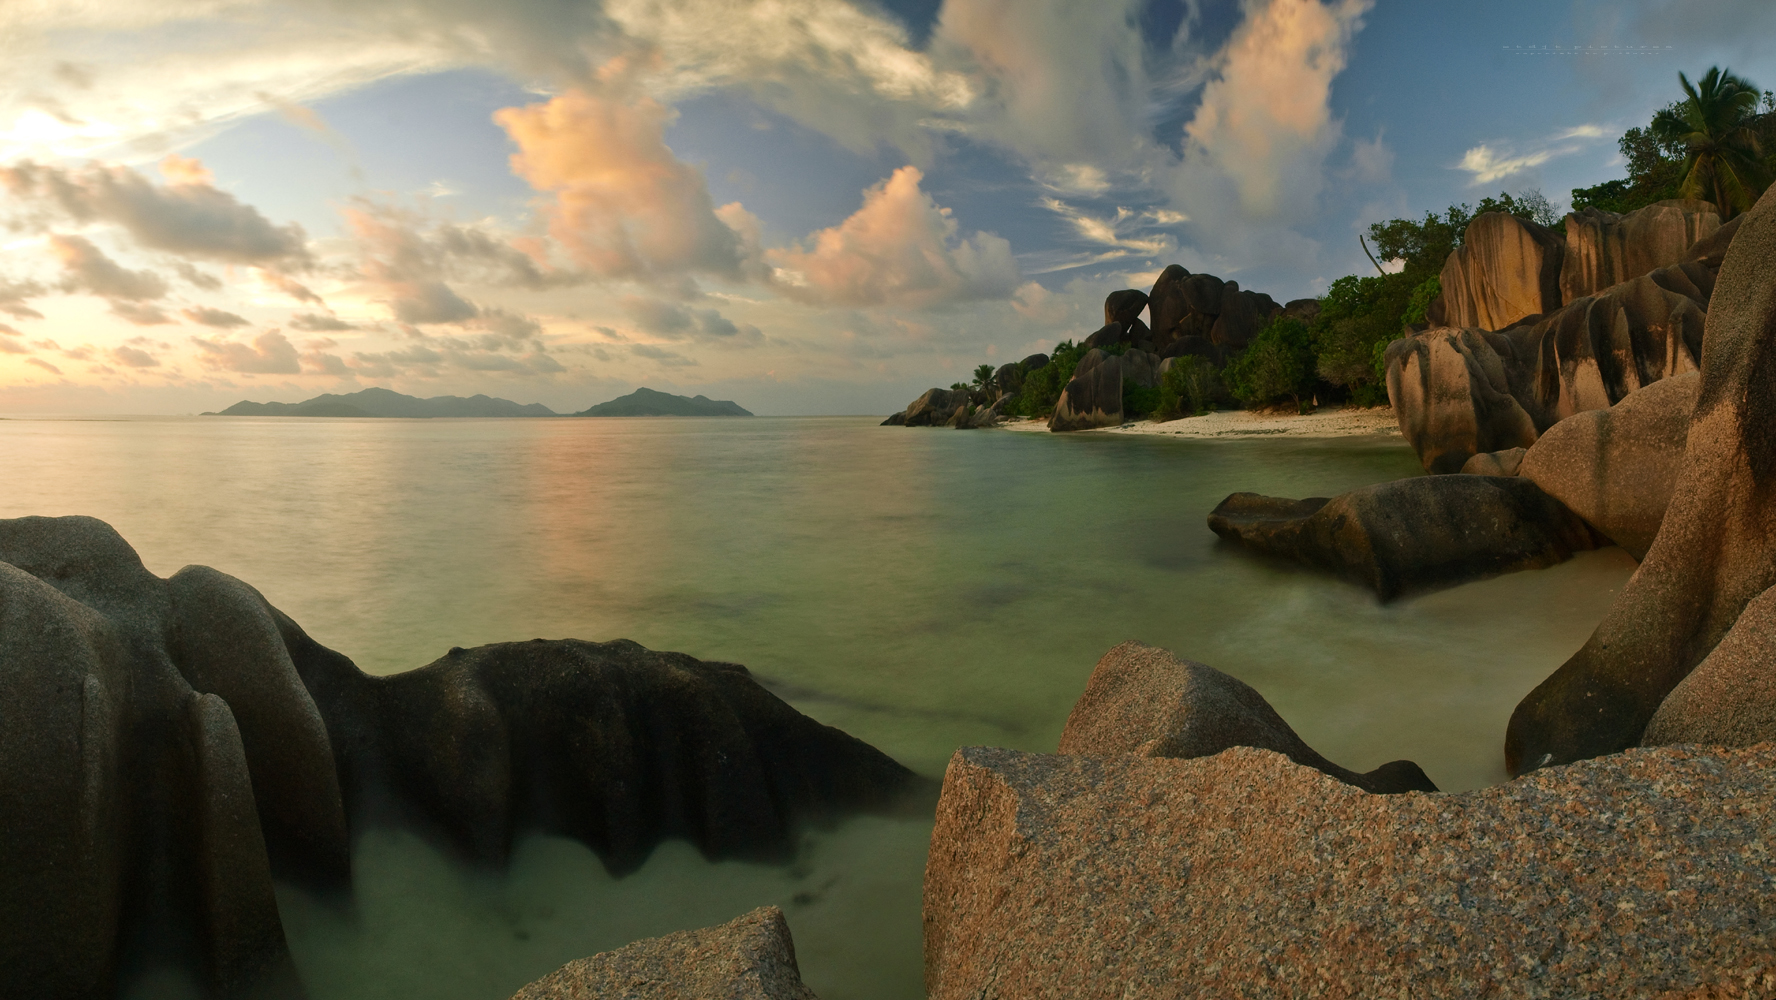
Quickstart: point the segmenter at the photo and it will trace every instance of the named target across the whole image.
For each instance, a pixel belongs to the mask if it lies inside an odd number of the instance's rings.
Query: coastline
[[[1172,436],[1199,439],[1235,439],[1269,437],[1345,437],[1383,435],[1399,437],[1400,433],[1393,409],[1389,405],[1371,408],[1347,407],[1326,407],[1308,415],[1263,413],[1244,410],[1215,411],[1204,415],[1157,423],[1150,420],[1133,421],[1120,426],[1070,432],[1080,434],[1120,434]],[[1000,423],[1003,429],[1025,432],[1047,432],[1047,422],[1030,418],[1016,418]]]

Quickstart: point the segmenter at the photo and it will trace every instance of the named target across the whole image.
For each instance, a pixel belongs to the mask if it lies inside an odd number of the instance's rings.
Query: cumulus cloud
[[[792,297],[823,304],[928,306],[939,303],[1008,296],[1018,285],[1019,273],[1007,240],[981,231],[968,238],[957,239],[958,226],[948,208],[939,207],[921,188],[922,172],[910,165],[896,170],[887,180],[865,191],[862,208],[838,225],[813,234],[806,245],[768,252],[779,288]]]
[[[741,236],[718,215],[700,170],[678,160],[663,139],[672,112],[651,97],[622,98],[573,90],[540,104],[501,110],[494,117],[520,149],[512,158],[512,170],[536,189],[554,195],[548,207],[550,233],[579,264],[598,277],[654,281],[701,272],[738,281],[750,271]]]
[[[631,345],[630,352],[636,356],[652,360],[664,367],[690,367],[700,365],[696,360],[663,347],[647,344]]]
[[[42,319],[42,314],[26,305],[28,299],[41,295],[45,290],[42,285],[35,282],[0,279],[0,311],[19,319]]]
[[[200,306],[181,310],[181,314],[190,321],[201,325],[219,328],[228,328],[249,325],[249,321],[237,314],[216,308]]]
[[[63,374],[61,370],[57,366],[38,358],[30,357],[25,359],[24,363],[35,366],[51,373],[59,376]]]
[[[23,336],[19,331],[5,324],[0,323],[0,353],[9,354],[28,354],[30,349],[19,341],[11,338]]]
[[[115,361],[128,367],[137,368],[157,367],[160,363],[158,359],[146,351],[131,346],[118,346],[107,353]]]
[[[631,317],[642,332],[669,339],[703,339],[716,342],[755,344],[763,340],[762,332],[756,326],[736,324],[714,309],[698,309],[638,296],[626,296],[621,302],[622,309]]]
[[[168,293],[165,281],[153,272],[129,270],[116,263],[89,240],[81,236],[53,234],[48,237],[48,245],[67,275],[64,286],[69,290],[81,290],[116,300],[139,302],[160,299]]]
[[[314,313],[303,313],[294,315],[287,324],[293,329],[311,332],[332,332],[356,329],[355,325],[333,316]]]
[[[221,290],[222,284],[220,279],[198,268],[186,261],[177,261],[174,266],[176,271],[187,283],[207,291]]]
[[[81,223],[104,222],[120,225],[143,247],[185,256],[233,263],[303,267],[310,263],[304,231],[297,225],[275,226],[253,207],[214,187],[199,162],[171,157],[162,166],[176,182],[158,186],[130,168],[93,163],[79,170],[26,162],[0,169],[0,184],[16,197],[55,207]]]
[[[204,366],[212,369],[250,374],[300,374],[301,368],[297,350],[281,332],[269,329],[256,337],[251,344],[217,338],[211,339],[192,337],[192,342],[199,350],[199,360]]]
[[[268,286],[289,296],[297,301],[324,305],[323,298],[298,281],[286,274],[261,268],[257,273],[262,281]]]
[[[1246,213],[1261,217],[1306,209],[1318,194],[1323,160],[1338,139],[1339,127],[1330,114],[1330,83],[1346,66],[1349,44],[1374,0],[1241,0],[1245,18],[1219,56],[1214,76],[1204,86],[1201,103],[1187,127],[1187,156],[1205,158],[1230,180]]]
[[[115,315],[134,325],[145,326],[171,324],[176,322],[171,316],[161,309],[151,304],[124,300],[111,300],[110,311]]]

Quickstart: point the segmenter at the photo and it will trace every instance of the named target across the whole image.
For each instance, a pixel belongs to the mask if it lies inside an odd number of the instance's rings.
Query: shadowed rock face
[[[1527,448],[1518,447],[1495,452],[1485,452],[1474,455],[1460,469],[1461,474],[1507,477],[1518,475],[1523,457],[1527,452]]]
[[[1765,591],[1746,606],[1727,633],[1702,662],[1681,681],[1661,703],[1639,741],[1643,747],[1683,744],[1742,747],[1776,739],[1776,672],[1771,669],[1771,652],[1776,649],[1776,589]]]
[[[968,398],[966,391],[932,388],[911,403],[904,412],[903,424],[910,427],[927,426],[943,426],[952,420],[958,408],[966,409]]]
[[[1565,248],[1559,279],[1561,301],[1570,302],[1655,270],[1685,260],[1689,248],[1721,227],[1720,217],[1713,203],[1694,200],[1663,201],[1623,215],[1590,208],[1565,216]]]
[[[189,567],[165,581],[150,574],[124,540],[97,519],[74,517],[0,520],[0,855],[0,996],[110,997],[136,969],[167,964],[187,971],[214,997],[300,997],[303,992],[286,948],[270,880],[275,875],[323,888],[349,885],[350,831],[381,822],[411,826],[476,861],[503,864],[517,833],[533,829],[577,837],[599,852],[614,872],[632,870],[662,838],[687,837],[709,857],[784,858],[795,822],[888,803],[917,779],[868,745],[802,716],[755,683],[744,669],[619,642],[539,641],[457,650],[431,666],[393,677],[370,677],[311,639],[246,584],[205,567]]]
[[[1744,217],[1720,272],[1707,322],[1700,390],[1689,427],[1682,469],[1656,539],[1639,568],[1587,644],[1518,705],[1507,730],[1506,761],[1512,773],[1611,753],[1637,744],[1660,703],[1721,641],[1747,604],[1775,584],[1776,485],[1776,193],[1773,189]]]
[[[1700,262],[1686,262],[1646,274],[1501,331],[1447,328],[1431,329],[1391,343],[1386,352],[1388,390],[1404,436],[1432,473],[1457,472],[1472,454],[1529,446],[1541,432],[1575,413],[1608,408],[1635,391],[1668,376],[1697,369],[1707,309],[1714,286],[1714,274]]]
[[[1644,558],[1659,529],[1681,468],[1691,415],[1700,385],[1700,374],[1691,372],[1663,379],[1633,393],[1611,408],[1579,413],[1554,425],[1522,455],[1518,473],[1535,483],[1637,559]]]
[[[1411,478],[1362,488],[1335,498],[1282,499],[1247,493],[1233,493],[1208,516],[1209,527],[1219,536],[1260,554],[1286,559],[1371,587],[1384,602],[1409,592],[1561,563],[1575,552],[1597,548],[1597,540],[1585,523],[1527,479],[1483,476],[1440,476]]]
[[[1153,351],[1167,357],[1183,353],[1205,353],[1213,349],[1217,355],[1244,348],[1264,322],[1282,310],[1267,294],[1239,290],[1238,282],[1225,282],[1210,274],[1192,274],[1179,265],[1170,265],[1161,272],[1148,298]],[[1172,350],[1178,341],[1187,341],[1192,348]]]
[[[1070,381],[1063,391],[1050,418],[1049,427],[1051,431],[1070,431],[1120,425],[1123,421],[1122,400],[1122,357],[1108,354],[1095,348],[1081,358]]]
[[[1470,327],[1488,331],[1499,330],[1527,316],[1550,312],[1561,306],[1560,278],[1565,241],[1559,235],[1538,225],[1501,212],[1487,212],[1475,218],[1465,231],[1463,243],[1446,261],[1440,275],[1446,324],[1456,327]]]
[[[1438,790],[1420,768],[1409,760],[1392,761],[1364,775],[1333,764],[1306,744],[1255,689],[1232,677],[1200,663],[1180,659],[1166,650],[1130,640],[1110,650],[1097,664],[1083,694],[1071,712],[1057,748],[1060,754],[1096,755],[1133,754],[1149,757],[1186,758],[1209,757],[1236,745],[1271,750],[1353,786],[1377,793]]]
[[[1045,755],[976,747],[959,749],[947,770],[924,881],[925,980],[931,1000],[1000,997],[1027,1000],[1119,1000],[1126,997],[1447,997],[1647,997],[1714,984],[1737,988],[1771,963],[1776,855],[1764,848],[1776,816],[1776,748],[1766,746],[1706,755],[1689,748],[1638,750],[1463,794],[1370,795],[1268,751],[1240,748],[1193,760]]]
[[[751,911],[726,924],[638,941],[621,948],[573,962],[521,989],[511,1000],[597,1000],[619,997],[625,1000],[689,1000],[703,998],[726,1000],[819,1000],[802,982],[787,921],[779,907],[767,906]]]
[[[1146,293],[1133,289],[1125,289],[1110,293],[1104,303],[1104,318],[1106,324],[1119,324],[1127,326],[1138,321],[1139,315],[1148,304],[1148,297]]]

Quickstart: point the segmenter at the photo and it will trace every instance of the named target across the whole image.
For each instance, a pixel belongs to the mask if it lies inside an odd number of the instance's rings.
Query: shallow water
[[[538,637],[631,638],[648,646],[743,663],[798,708],[936,777],[956,746],[981,743],[1049,751],[1098,656],[1128,637],[1164,646],[1252,682],[1316,750],[1359,771],[1408,756],[1448,791],[1503,781],[1501,738],[1512,706],[1587,638],[1635,564],[1618,550],[1380,606],[1366,590],[1230,551],[1205,528],[1206,512],[1235,489],[1290,496],[1324,495],[1419,472],[1413,454],[1396,439],[1193,441],[881,428],[862,418],[380,421],[170,418],[0,421],[0,516],[83,513],[109,520],[159,575],[200,562],[244,578],[320,640],[380,674],[421,666],[453,646]],[[463,871],[408,836],[373,833],[356,846],[357,905],[347,914],[286,887],[279,894],[293,948],[316,999],[371,997],[499,998],[566,961],[640,937],[723,921],[767,901],[785,906],[806,980],[825,999],[919,996],[919,887],[930,820],[861,819],[812,835],[802,860],[790,869],[704,862],[684,844],[666,846],[636,875],[613,881],[579,844],[548,838],[525,843],[506,877]]]

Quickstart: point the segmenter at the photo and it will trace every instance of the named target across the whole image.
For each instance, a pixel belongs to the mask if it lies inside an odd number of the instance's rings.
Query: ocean
[[[198,562],[245,579],[316,638],[375,674],[421,667],[456,646],[535,638],[632,639],[650,647],[743,664],[788,702],[936,778],[957,746],[986,744],[1049,752],[1098,657],[1121,640],[1143,639],[1252,683],[1312,747],[1355,770],[1410,757],[1447,791],[1503,781],[1502,734],[1515,702],[1583,643],[1635,566],[1618,548],[1583,554],[1565,564],[1381,604],[1357,586],[1250,557],[1220,544],[1204,524],[1209,510],[1234,490],[1304,498],[1420,473],[1414,454],[1397,438],[1202,440],[885,428],[866,418],[370,420],[192,418],[0,419],[0,516],[88,514],[112,523],[159,576]],[[637,874],[613,880],[584,846],[553,837],[525,840],[505,874],[464,869],[408,834],[371,831],[355,845],[356,901],[347,908],[280,886],[279,903],[294,955],[315,999],[499,1000],[563,963],[646,936],[722,922],[765,902],[785,908],[806,982],[826,1000],[922,996],[919,900],[930,817],[856,819],[808,834],[800,859],[787,867],[707,862],[685,844],[665,844]],[[177,997],[190,985],[157,973],[131,984],[133,997]]]

